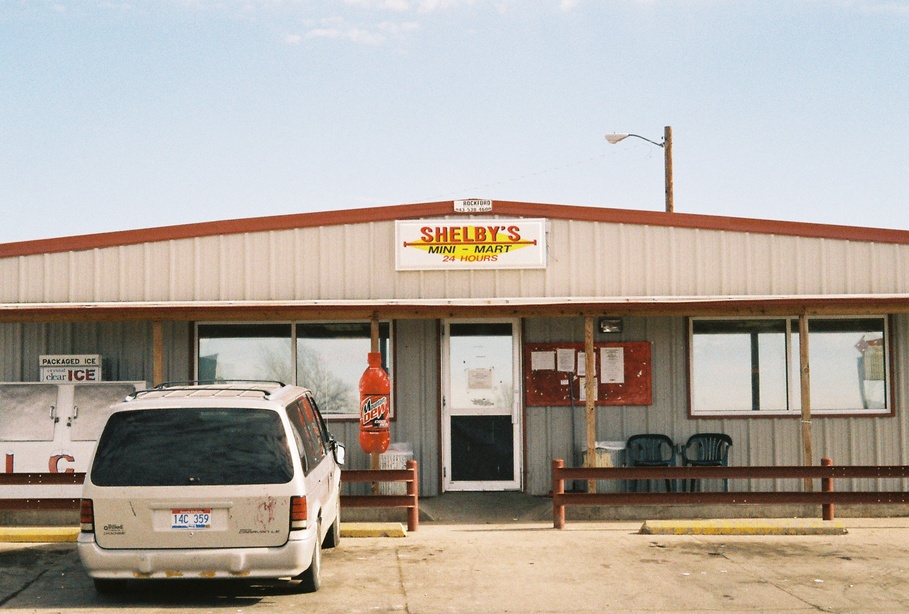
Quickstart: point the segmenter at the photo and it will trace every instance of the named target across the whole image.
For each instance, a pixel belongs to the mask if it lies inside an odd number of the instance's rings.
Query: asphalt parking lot
[[[641,535],[641,522],[571,522],[560,532],[544,521],[470,525],[425,523],[404,538],[345,538],[338,549],[324,553],[322,590],[315,594],[299,594],[290,583],[253,586],[222,584],[151,584],[114,596],[98,596],[81,568],[73,543],[0,544],[0,610],[63,612],[107,612],[125,607],[137,612],[287,610],[322,612],[653,612],[909,612],[909,519],[845,519],[846,535]]]

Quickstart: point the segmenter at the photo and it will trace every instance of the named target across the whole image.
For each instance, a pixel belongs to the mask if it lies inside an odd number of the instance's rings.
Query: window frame
[[[798,338],[798,315],[786,314],[774,316],[711,316],[707,317],[693,316],[687,318],[686,336],[687,344],[686,357],[687,361],[688,407],[688,417],[692,419],[745,418],[800,418],[800,359],[798,346],[791,342],[793,334]],[[782,321],[785,325],[785,355],[786,409],[698,409],[695,405],[695,362],[694,358],[695,344],[695,323],[704,321],[739,322]],[[811,323],[819,321],[831,322],[838,320],[880,320],[883,324],[882,337],[884,344],[883,366],[884,370],[884,388],[883,395],[885,408],[865,408],[832,409],[816,406],[812,398],[811,416],[820,417],[885,417],[895,415],[894,366],[894,348],[892,316],[888,314],[844,314],[840,315],[808,315],[809,337],[809,365],[811,361],[811,350],[817,345],[811,343]]]
[[[226,331],[233,327],[243,332],[238,338],[257,337],[249,333],[258,326],[263,330],[277,330],[282,327],[290,326],[291,378],[286,383],[303,387],[308,389],[305,383],[298,383],[298,327],[326,325],[359,325],[370,324],[370,320],[318,320],[258,322],[254,321],[203,321],[194,323],[193,364],[193,377],[199,379],[200,363],[200,328],[209,327]],[[386,369],[391,385],[391,399],[389,417],[393,422],[396,418],[394,367],[395,357],[395,328],[393,320],[380,320],[380,326],[387,327],[387,352],[385,352]],[[321,413],[324,423],[339,422],[350,422],[359,420],[359,411],[348,413]],[[367,366],[367,356],[363,355],[363,371]],[[206,337],[211,338],[231,339],[230,335],[222,337]],[[311,403],[316,404],[314,398]]]

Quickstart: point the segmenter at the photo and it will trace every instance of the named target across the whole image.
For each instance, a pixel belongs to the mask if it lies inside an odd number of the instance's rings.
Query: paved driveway
[[[96,595],[76,556],[73,544],[0,544],[0,610],[105,612],[126,607],[138,612],[286,610],[321,612],[654,612],[909,612],[909,519],[843,519],[850,532],[835,536],[658,536],[638,534],[641,523],[570,522],[564,531],[553,530],[548,522],[474,525],[422,524],[417,532],[402,538],[346,538],[338,549],[325,553],[323,590],[313,595],[297,594],[290,585],[254,586],[162,584],[112,597]]]

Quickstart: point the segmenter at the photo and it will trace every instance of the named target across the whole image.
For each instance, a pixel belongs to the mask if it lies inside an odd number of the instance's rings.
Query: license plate
[[[211,528],[211,509],[184,509],[180,510],[171,510],[171,529],[194,529],[196,530]]]

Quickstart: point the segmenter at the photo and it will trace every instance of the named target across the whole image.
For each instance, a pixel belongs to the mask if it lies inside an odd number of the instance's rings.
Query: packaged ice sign
[[[400,220],[396,222],[396,270],[516,269],[546,268],[546,219],[466,219],[461,220]]]
[[[51,383],[92,383],[101,381],[102,377],[100,367],[54,367],[41,369],[41,376],[40,381]]]
[[[39,357],[40,377],[41,382],[65,384],[76,383],[94,383],[102,381],[101,355],[43,355]]]

